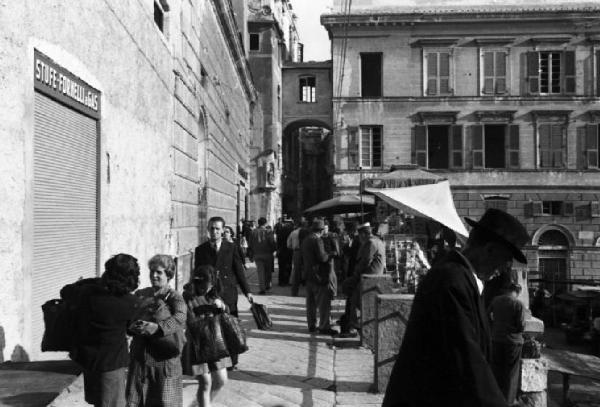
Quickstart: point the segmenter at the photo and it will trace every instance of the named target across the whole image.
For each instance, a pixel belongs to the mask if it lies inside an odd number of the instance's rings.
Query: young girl
[[[188,308],[188,328],[186,332],[188,343],[191,349],[198,347],[206,346],[205,339],[195,336],[192,327],[197,318],[213,318],[221,312],[228,312],[225,304],[219,297],[220,286],[216,270],[212,265],[200,265],[194,271],[193,281],[185,286],[183,295]],[[211,401],[227,381],[227,375],[225,358],[208,362],[198,359],[197,353],[188,351],[191,367],[184,373],[191,374],[197,377],[199,384],[197,400],[200,407],[210,407]]]

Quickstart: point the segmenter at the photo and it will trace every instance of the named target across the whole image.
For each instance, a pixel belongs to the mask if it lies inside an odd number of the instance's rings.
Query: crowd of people
[[[246,256],[256,263],[260,296],[271,289],[275,255],[279,264],[279,286],[290,286],[291,296],[297,296],[301,285],[305,286],[307,327],[309,332],[347,337],[357,336],[359,331],[360,281],[363,274],[385,274],[386,248],[369,223],[346,225],[316,217],[310,223],[302,217],[293,223],[282,219],[271,229],[263,217],[256,228],[241,229],[239,239],[221,216],[208,220],[208,240],[195,249],[193,274],[181,293],[170,287],[176,268],[173,256],[157,254],[148,261],[150,287],[139,289],[140,268],[137,259],[127,254],[118,254],[107,260],[102,277],[77,281],[61,289],[61,297],[76,310],[73,316],[73,342],[69,356],[83,368],[85,401],[96,406],[182,406],[182,374],[192,375],[198,379],[198,406],[207,407],[228,380],[227,371],[237,368],[239,350],[229,349],[224,338],[214,334],[215,327],[207,322],[216,320],[221,315],[238,316],[238,290],[252,303],[254,299],[246,279]],[[506,406],[515,403],[518,380],[518,366],[523,345],[524,307],[517,298],[520,287],[511,281],[498,287],[500,292],[484,305],[484,282],[510,267],[511,260],[526,261],[521,249],[530,237],[517,219],[503,212],[489,209],[478,222],[467,218],[473,228],[463,250],[449,250],[436,260],[419,285],[406,331],[384,400],[384,406]],[[331,304],[339,291],[346,296],[345,311],[339,321],[341,333],[332,327]]]
[[[197,403],[202,407],[209,407],[212,400],[227,381],[227,370],[236,370],[239,347],[230,348],[222,333],[215,333],[221,323],[232,320],[221,315],[238,316],[238,287],[252,304],[253,298],[246,279],[245,256],[241,247],[234,239],[234,231],[227,227],[222,217],[212,217],[208,223],[208,240],[195,249],[193,274],[181,293],[171,287],[170,281],[175,277],[176,266],[173,256],[157,254],[148,261],[150,287],[139,289],[140,265],[135,257],[122,253],[107,259],[102,277],[81,280],[63,287],[60,295],[73,311],[71,316],[73,332],[69,355],[83,369],[85,401],[97,407],[146,406],[183,406],[182,378],[184,374],[196,377],[198,381]],[[128,336],[132,338],[128,348]]]

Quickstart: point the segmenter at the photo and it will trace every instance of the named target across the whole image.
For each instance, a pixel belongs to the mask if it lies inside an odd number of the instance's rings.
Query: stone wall
[[[39,350],[31,344],[33,331],[44,327],[32,327],[31,307],[33,127],[34,120],[33,53],[35,48],[101,92],[99,163],[100,262],[119,252],[129,253],[138,258],[142,268],[141,285],[149,283],[145,262],[157,252],[183,256],[181,262],[189,261],[189,253],[204,235],[203,221],[207,215],[222,215],[231,223],[235,221],[239,165],[249,165],[250,102],[257,99],[248,76],[242,75],[223,26],[222,1],[192,2],[188,0],[169,1],[170,10],[165,15],[164,30],[160,31],[154,21],[153,2],[126,2],[111,0],[83,4],[61,0],[48,0],[43,7],[32,3],[4,3],[0,15],[3,32],[0,42],[0,76],[7,79],[0,84],[4,96],[0,102],[0,135],[4,143],[0,153],[1,192],[4,198],[0,204],[0,250],[9,273],[0,288],[0,327],[5,339],[1,359],[39,358]],[[100,270],[81,270],[86,276],[100,274]],[[57,293],[48,293],[48,299],[58,297]]]
[[[379,321],[376,316],[378,303],[378,296],[381,294],[392,294],[398,286],[393,281],[391,275],[363,275],[360,284],[361,295],[360,320],[360,326],[361,344],[374,351],[376,347],[376,332]]]
[[[414,297],[412,294],[381,294],[376,297],[376,322],[374,358],[375,367],[374,372],[374,390],[381,393],[385,392],[394,365],[401,345],[408,321]]]

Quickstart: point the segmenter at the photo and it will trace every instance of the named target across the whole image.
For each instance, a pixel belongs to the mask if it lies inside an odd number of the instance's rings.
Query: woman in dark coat
[[[126,332],[133,320],[136,310],[137,298],[130,293],[139,286],[139,267],[136,258],[127,254],[119,254],[110,258],[105,264],[105,271],[101,278],[85,279],[66,286],[61,291],[61,297],[68,303],[72,304],[77,310],[74,316],[74,342],[70,357],[83,368],[85,401],[97,407],[125,407],[126,367],[129,361]]]

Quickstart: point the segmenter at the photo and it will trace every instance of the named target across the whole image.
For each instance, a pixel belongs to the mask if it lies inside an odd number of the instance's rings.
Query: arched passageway
[[[333,166],[333,151],[332,132],[328,126],[318,121],[301,120],[288,125],[283,132],[283,144],[282,148],[283,168],[282,187],[283,191],[282,208],[285,215],[293,217],[299,216],[305,209],[332,196]]]

